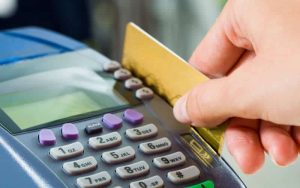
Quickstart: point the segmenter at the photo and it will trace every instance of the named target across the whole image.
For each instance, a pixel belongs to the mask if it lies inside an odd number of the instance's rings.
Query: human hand
[[[275,163],[281,166],[288,165],[297,159],[300,142],[300,27],[299,21],[300,17],[300,2],[296,0],[287,1],[283,0],[229,0],[214,25],[192,55],[189,63],[212,79],[196,87],[178,100],[174,108],[175,118],[184,123],[190,123],[199,127],[214,127],[230,118],[229,125],[225,134],[225,139],[228,149],[244,173],[255,173],[264,163],[265,152],[269,154]]]

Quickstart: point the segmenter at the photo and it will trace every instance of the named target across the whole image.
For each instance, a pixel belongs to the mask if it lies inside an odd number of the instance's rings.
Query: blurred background
[[[187,60],[200,40],[205,34],[216,18],[224,5],[225,0],[133,0],[30,0],[0,0],[0,30],[25,26],[39,26],[59,32],[84,42],[102,53],[112,59],[121,60],[124,31],[126,23],[130,21],[134,22],[171,49],[180,56]]]

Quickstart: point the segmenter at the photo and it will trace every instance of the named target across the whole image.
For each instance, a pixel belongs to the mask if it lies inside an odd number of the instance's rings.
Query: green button
[[[196,184],[185,188],[214,188],[214,184],[213,181],[209,180],[206,181],[198,184]]]

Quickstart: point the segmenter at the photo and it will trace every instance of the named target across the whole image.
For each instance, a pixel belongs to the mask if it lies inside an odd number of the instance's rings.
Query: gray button
[[[153,91],[149,88],[147,87],[143,87],[139,89],[138,89],[135,94],[135,96],[139,99],[143,100],[152,99],[154,95]]]
[[[83,173],[91,171],[96,169],[97,167],[97,163],[96,159],[92,156],[89,156],[75,161],[65,162],[63,165],[63,169],[67,174],[74,175]]]
[[[104,161],[109,164],[114,164],[123,162],[128,161],[134,159],[135,155],[135,151],[131,146],[127,146],[113,151],[103,152],[101,156]]]
[[[125,133],[128,138],[132,140],[140,140],[155,136],[157,135],[158,131],[157,127],[153,124],[148,124],[140,127],[129,129],[127,129]]]
[[[94,188],[101,187],[107,185],[111,183],[111,177],[108,172],[104,171],[102,172],[91,175],[83,177],[77,178],[77,182],[78,187],[83,188]]]
[[[154,165],[161,169],[169,168],[184,164],[186,160],[186,159],[185,155],[181,152],[176,152],[171,154],[159,157],[154,158],[153,161]]]
[[[127,79],[124,84],[127,89],[129,89],[133,90],[141,88],[143,85],[142,81],[140,79],[133,77],[128,79]]]
[[[162,188],[164,185],[164,183],[161,177],[159,176],[154,176],[146,179],[142,180],[141,180],[134,182],[130,183],[130,188]]]
[[[83,154],[84,149],[83,145],[79,142],[76,142],[74,143],[62,146],[51,148],[49,153],[52,158],[58,160],[63,160],[78,156],[82,154]]]
[[[86,135],[87,134],[92,134],[101,133],[103,129],[101,123],[99,122],[95,122],[97,123],[92,123],[87,125],[85,128]]]
[[[126,69],[121,68],[121,69],[115,71],[114,74],[115,79],[120,80],[125,80],[131,77],[131,72]]]
[[[140,144],[139,147],[142,152],[146,154],[153,154],[163,152],[169,150],[171,147],[171,142],[168,138],[165,137],[152,141]]]
[[[110,61],[112,62],[106,63],[103,65],[103,70],[107,72],[111,72],[115,71],[121,67],[120,63],[119,63],[115,61]]]
[[[192,181],[198,178],[200,174],[200,170],[195,166],[194,165],[183,169],[182,169],[174,171],[168,172],[167,176],[170,181],[175,184],[184,183],[191,181]]]
[[[134,178],[144,175],[148,173],[150,169],[149,170],[149,166],[145,161],[142,161],[128,165],[116,168],[116,172],[119,177],[123,179],[127,179]]]
[[[88,143],[91,148],[96,149],[100,149],[113,147],[121,144],[122,140],[121,135],[117,132],[113,132],[111,133],[99,136],[89,138]]]

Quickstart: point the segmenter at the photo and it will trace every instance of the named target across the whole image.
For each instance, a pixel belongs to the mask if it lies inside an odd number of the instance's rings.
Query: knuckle
[[[223,93],[224,97],[228,100],[227,103],[230,103],[231,109],[229,109],[232,115],[239,117],[252,119],[252,118],[256,115],[252,114],[254,110],[252,109],[257,109],[258,106],[252,101],[257,101],[254,99],[253,92],[251,91],[247,91],[247,87],[245,87],[245,82],[244,84],[242,80],[238,80],[236,79],[233,81],[229,80],[228,86],[229,84],[231,88],[227,87],[229,88]]]
[[[226,133],[226,142],[228,147],[231,148],[235,148],[237,145],[242,146],[253,146],[257,145],[257,135],[255,131],[249,128],[245,127],[229,127]]]

